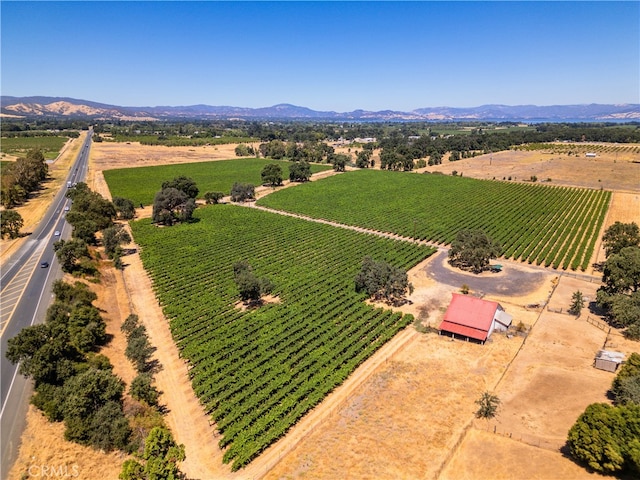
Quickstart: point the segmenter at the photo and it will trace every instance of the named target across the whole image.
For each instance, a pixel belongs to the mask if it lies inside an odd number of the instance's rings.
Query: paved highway
[[[67,186],[84,180],[86,176],[92,133],[90,129],[63,187],[54,198],[50,207],[40,224],[31,234],[25,244],[3,264],[0,280],[0,347],[1,351],[0,366],[0,440],[1,456],[0,461],[1,475],[3,479],[7,477],[9,469],[15,460],[20,437],[25,425],[25,417],[32,388],[31,382],[18,373],[18,366],[10,363],[5,356],[7,349],[7,340],[13,337],[23,328],[44,321],[46,311],[52,300],[51,290],[53,282],[62,276],[53,248],[53,243],[61,238],[69,238],[72,229],[65,221],[65,209],[71,202],[65,196]],[[49,264],[45,268],[43,262]]]

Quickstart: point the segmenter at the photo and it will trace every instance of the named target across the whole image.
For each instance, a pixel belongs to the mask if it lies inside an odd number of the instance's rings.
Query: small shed
[[[619,352],[604,350],[599,350],[595,358],[594,366],[599,369],[611,372],[615,372],[621,363],[623,363],[625,357],[623,353]]]

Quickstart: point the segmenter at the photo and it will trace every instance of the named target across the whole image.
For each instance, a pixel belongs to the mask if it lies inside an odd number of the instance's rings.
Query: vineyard
[[[258,205],[375,230],[394,233],[435,243],[450,244],[460,229],[480,229],[502,244],[505,257],[556,268],[585,270],[588,266],[612,195],[607,191],[483,180],[440,175],[422,175],[394,172],[362,170],[328,178],[321,181],[275,192],[258,201]]]
[[[220,191],[228,195],[234,182],[245,182],[260,186],[262,169],[266,164],[275,163],[281,165],[284,179],[288,178],[288,166],[291,162],[251,158],[231,160],[191,163],[174,164],[159,166],[106,170],[104,175],[112,195],[130,199],[137,205],[141,204],[150,205],[153,201],[155,194],[160,190],[162,183],[181,175],[192,178],[196,183],[199,189],[201,198],[208,191]],[[323,165],[311,164],[312,174],[333,168],[329,165]]]
[[[42,136],[40,137],[3,137],[0,143],[0,151],[6,154],[18,156],[25,156],[28,150],[33,149],[41,149],[46,159],[55,159],[64,145],[69,139],[68,137],[48,136]]]
[[[300,418],[347,378],[357,367],[412,320],[411,316],[366,305],[363,294],[355,293],[354,279],[366,254],[407,270],[434,252],[431,248],[232,205],[217,205],[196,210],[198,222],[161,229],[144,220],[131,223],[134,237],[141,248],[142,260],[153,280],[156,295],[170,321],[171,331],[184,359],[189,362],[189,373],[194,389],[206,411],[215,421],[221,435],[220,446],[226,449],[224,459],[236,470],[244,466],[287,432]],[[239,296],[233,277],[233,263],[246,259],[258,277],[268,277],[275,286],[273,293],[279,301],[244,311],[236,306]]]
[[[556,154],[563,154],[583,156],[587,153],[606,154],[640,154],[640,145],[634,144],[621,145],[609,144],[598,144],[554,143],[531,143],[524,145],[513,147],[517,150],[532,151],[541,151]]]

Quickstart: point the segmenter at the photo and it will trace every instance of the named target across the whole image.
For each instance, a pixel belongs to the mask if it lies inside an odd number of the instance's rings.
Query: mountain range
[[[32,96],[28,97],[0,96],[0,116],[7,118],[31,118],[35,117],[62,118],[83,118],[99,120],[166,120],[179,119],[208,120],[229,119],[258,120],[302,120],[335,121],[476,121],[482,120],[535,122],[540,121],[560,122],[565,121],[640,121],[640,104],[593,104],[538,106],[534,105],[485,105],[467,108],[439,107],[418,108],[409,112],[389,110],[376,111],[356,110],[349,112],[319,111],[289,104],[280,104],[269,107],[257,108],[200,105],[181,106],[125,107],[63,97]]]

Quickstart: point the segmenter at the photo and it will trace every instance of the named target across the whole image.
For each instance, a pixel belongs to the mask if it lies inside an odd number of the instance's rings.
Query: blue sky
[[[190,105],[197,104],[261,107],[286,102],[315,109],[339,111],[392,109],[405,111],[432,106],[470,107],[486,104],[537,105],[600,103],[640,103],[640,2],[510,2],[336,2],[13,2],[1,1],[1,94],[17,96],[64,96],[126,106]]]

